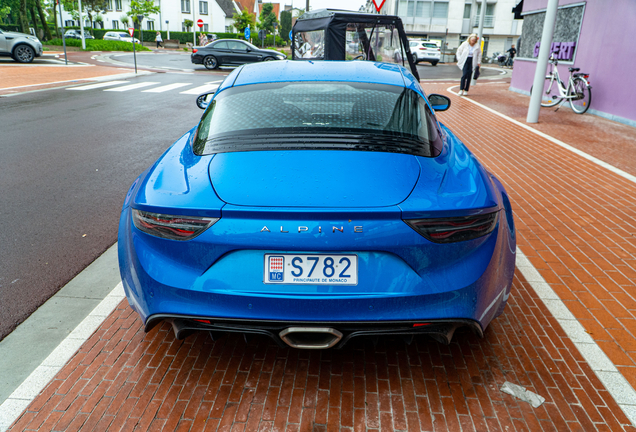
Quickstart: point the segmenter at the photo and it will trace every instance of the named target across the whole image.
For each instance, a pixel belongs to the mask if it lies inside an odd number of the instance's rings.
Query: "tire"
[[[207,68],[205,69],[212,70],[217,69],[219,65],[217,60],[216,57],[210,55],[203,58],[203,65]]]
[[[272,57],[267,57],[263,59],[264,62],[268,61],[272,61],[275,59]]]
[[[587,86],[585,80],[579,77],[573,78],[574,90],[575,94],[576,92],[577,98],[569,99],[570,105],[573,111],[578,114],[583,114],[588,110],[591,103],[591,88]]]
[[[541,107],[551,107],[557,105],[562,99],[559,95],[559,87],[556,83],[556,80],[551,79],[551,76],[547,76],[543,88],[541,103]],[[532,94],[533,87],[531,87],[530,91]],[[561,81],[561,87],[563,84]],[[547,98],[544,101],[544,97]]]
[[[16,46],[13,52],[12,56],[14,60],[20,63],[28,63],[32,62],[35,57],[35,51],[30,46],[23,44]]]
[[[436,66],[438,63],[438,61],[435,61],[431,62],[431,64],[432,66]]]

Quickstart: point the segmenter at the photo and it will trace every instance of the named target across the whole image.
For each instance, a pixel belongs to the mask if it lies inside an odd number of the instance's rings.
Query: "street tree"
[[[273,3],[263,3],[262,10],[259,19],[258,27],[265,30],[269,33],[274,33],[275,28],[278,24],[278,20],[273,10]]]
[[[131,10],[126,14],[131,16],[133,22],[137,23],[137,16],[140,15],[147,17],[151,14],[156,14],[160,12],[160,7],[156,5],[153,0],[141,0],[139,1],[135,0],[131,0],[130,8]]]
[[[239,33],[243,33],[248,26],[253,29],[255,26],[255,15],[248,12],[246,8],[239,14],[235,13],[233,16],[234,21],[233,25]]]
[[[11,11],[11,10],[10,6],[0,6],[0,23],[4,24],[5,23],[4,21],[9,15]]]
[[[285,40],[289,40],[289,33],[292,28],[292,16],[291,12],[287,11],[281,11],[280,16],[280,31],[281,37]]]

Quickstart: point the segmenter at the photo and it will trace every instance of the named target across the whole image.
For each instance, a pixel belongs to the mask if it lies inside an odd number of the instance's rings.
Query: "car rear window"
[[[442,146],[435,119],[424,99],[413,90],[397,86],[361,83],[331,82],[290,82],[284,83],[250,85],[234,87],[223,91],[215,97],[201,119],[194,145],[194,152],[200,155],[224,152],[256,150],[312,149],[362,150],[394,152],[433,157],[440,153]]]
[[[424,43],[426,44],[422,44],[427,48],[431,48],[436,49],[438,48],[436,44],[432,43]]]

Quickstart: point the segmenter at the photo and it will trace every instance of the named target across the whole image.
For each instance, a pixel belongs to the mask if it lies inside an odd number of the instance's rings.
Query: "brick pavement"
[[[59,87],[60,85],[71,84],[75,81],[125,73],[129,73],[130,69],[123,69],[111,67],[87,65],[83,66],[36,66],[30,67],[7,65],[2,65],[0,68],[2,75],[2,79],[0,83],[0,95],[5,95],[28,90],[33,90],[54,87]]]
[[[204,333],[177,342],[166,324],[144,335],[139,318],[123,302],[19,418],[11,430],[257,430],[324,431],[376,430],[549,431],[635,430],[564,332],[518,271],[506,312],[492,323],[483,340],[460,330],[448,348],[424,337],[408,346],[398,339],[359,340],[338,351],[301,351],[279,348],[267,339],[255,338],[248,343],[235,334],[213,343]],[[592,163],[465,100],[453,96],[453,108],[439,116],[505,184],[512,201],[518,232],[518,246],[632,385],[636,388],[636,301],[633,296],[636,255],[634,183]],[[546,398],[546,403],[536,410],[498,390],[505,380],[522,385]],[[427,91],[445,92],[446,86],[428,86]],[[474,98],[486,85],[470,90]]]

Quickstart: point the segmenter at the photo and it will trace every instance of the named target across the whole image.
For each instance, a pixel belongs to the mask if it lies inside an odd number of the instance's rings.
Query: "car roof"
[[[234,86],[265,83],[297,81],[325,81],[358,82],[394,85],[404,87],[406,81],[414,80],[410,73],[406,74],[402,72],[409,72],[397,64],[363,61],[328,61],[284,60],[249,64],[242,67],[234,83]]]

